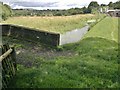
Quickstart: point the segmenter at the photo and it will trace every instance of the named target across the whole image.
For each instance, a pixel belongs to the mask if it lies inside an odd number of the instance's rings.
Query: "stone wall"
[[[1,28],[2,26],[2,35],[12,36],[17,38],[21,38],[32,41],[37,42],[43,43],[51,46],[58,46],[59,44],[59,42],[60,34],[48,32],[40,30],[28,28],[20,26],[15,25],[3,24],[1,25],[0,26]]]

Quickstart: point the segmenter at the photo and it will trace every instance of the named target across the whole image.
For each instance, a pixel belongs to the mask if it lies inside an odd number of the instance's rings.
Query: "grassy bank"
[[[83,38],[92,37],[99,37],[107,39],[116,41],[117,43],[118,41],[118,24],[119,26],[118,22],[118,18],[114,18],[108,17],[106,18],[94,27],[89,31],[89,33]]]
[[[101,16],[89,14],[84,14],[86,15],[81,15],[65,16],[55,16],[47,17],[49,16],[43,17],[35,17],[37,16],[31,17],[14,17],[10,18],[4,22],[1,23],[5,23],[18,25],[22,25],[23,26],[37,29],[49,31],[50,32],[63,33],[67,31],[74,30],[72,29],[80,28],[86,25],[86,21],[88,20],[95,19],[101,18],[105,15],[99,15]]]
[[[34,88],[85,88],[116,88],[120,87],[118,79],[119,78],[119,74],[118,67],[119,67],[118,60],[118,47],[117,38],[116,34],[118,34],[117,24],[116,22],[118,18],[113,18],[109,17],[107,18],[106,18],[91,29],[81,41],[77,43],[65,45],[61,48],[61,50],[54,49],[50,49],[45,47],[39,46],[30,42],[20,41],[16,39],[9,39],[9,40],[5,37],[3,41],[8,40],[9,43],[13,44],[13,43],[17,45],[16,48],[18,55],[17,53],[18,70],[15,78],[11,84],[11,87],[17,88],[15,87]],[[114,41],[112,37],[111,39],[111,34],[114,30]],[[115,23],[115,27],[111,28],[109,27]],[[102,24],[107,22],[107,26],[105,29],[106,24]],[[41,53],[45,53],[46,54],[41,54]]]

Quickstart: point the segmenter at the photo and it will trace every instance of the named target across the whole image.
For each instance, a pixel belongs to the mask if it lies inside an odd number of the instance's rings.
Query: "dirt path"
[[[59,51],[52,49],[54,50],[50,49],[52,50],[47,49],[49,50],[45,49],[43,49],[42,47],[42,49],[38,47],[36,47],[37,49],[34,48],[32,49],[27,48],[29,49],[22,49],[22,48],[18,50],[19,49],[16,49],[17,57],[17,63],[21,64],[27,67],[30,67],[35,66],[41,62],[41,60],[54,60],[55,58],[64,57],[69,57],[75,55],[75,52],[69,51]]]
[[[20,64],[21,64],[27,67],[37,66],[36,65],[36,64],[40,64],[41,60],[54,60],[55,58],[64,57],[69,57],[75,55],[75,52],[73,52],[69,50],[65,51],[67,50],[62,50],[56,49],[42,45],[39,43],[28,42],[28,41],[16,39],[9,37],[4,36],[3,38],[3,42],[8,43],[11,45],[13,45],[14,44],[16,48],[15,51],[16,49],[16,53],[17,63]]]

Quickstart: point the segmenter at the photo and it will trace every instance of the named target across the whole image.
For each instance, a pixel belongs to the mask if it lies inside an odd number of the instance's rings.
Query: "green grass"
[[[89,33],[83,38],[92,37],[99,37],[111,40],[115,40],[114,41],[118,42],[118,18],[114,18],[108,17],[106,18],[94,27],[89,31]]]
[[[116,42],[101,38],[86,38],[86,39],[82,41],[78,44],[64,46],[64,49],[65,51],[70,49],[73,48],[72,50],[75,51],[76,54],[72,56],[68,57],[58,57],[51,60],[48,60],[44,58],[38,57],[34,57],[34,62],[32,63],[37,64],[31,67],[25,67],[24,65],[20,64],[18,65],[18,69],[17,73],[16,78],[12,84],[13,87],[19,87],[30,88],[28,87],[35,88],[66,88],[107,88],[112,88],[119,87],[118,78],[118,62],[117,64],[118,56],[118,50],[117,46],[118,44]],[[26,58],[23,60],[31,59],[30,57],[28,58],[24,57]]]
[[[36,46],[29,42],[23,43],[22,43],[24,50],[23,54],[26,50],[30,49],[31,51],[31,52],[30,52],[24,55],[18,55],[18,56],[23,58],[21,63],[18,64],[18,70],[15,78],[11,84],[11,87],[17,88],[15,87],[32,88],[116,88],[120,87],[118,79],[120,74],[119,70],[118,72],[118,67],[120,66],[118,63],[118,47],[117,38],[116,36],[118,31],[117,27],[110,28],[113,23],[117,24],[116,22],[118,18],[114,18],[108,17],[93,27],[80,42],[72,44],[68,44],[61,47],[63,51],[57,51],[56,49],[56,53],[66,52],[67,51],[71,51],[72,55],[70,56],[60,56],[54,57],[51,59],[47,59],[38,55],[39,56],[35,56],[39,53],[35,52],[32,52],[34,50],[31,50],[31,47],[37,47],[37,44]],[[23,64],[28,61],[32,63],[32,67],[27,67],[27,66]],[[115,34],[114,41],[111,37],[111,32],[115,31],[114,36]],[[20,41],[16,42],[14,43],[19,45],[21,45]],[[105,27],[105,22],[107,23],[107,27]],[[11,41],[13,40],[9,41],[7,42],[13,42]],[[31,45],[31,46],[28,45],[32,44]]]
[[[86,25],[86,21],[89,20],[94,19],[98,19],[98,15],[87,14],[85,15],[81,15],[65,16],[56,16],[46,17],[48,16],[44,17],[35,17],[37,16],[33,17],[12,17],[7,20],[4,22],[1,23],[5,23],[18,25],[21,25],[27,27],[38,29],[48,31],[50,32],[63,33],[67,31],[74,30],[72,29],[80,28]],[[101,18],[105,15],[100,15],[100,19]]]

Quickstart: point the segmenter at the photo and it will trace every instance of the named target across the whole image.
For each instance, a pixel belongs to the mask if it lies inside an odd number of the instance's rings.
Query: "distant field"
[[[81,15],[65,16],[55,16],[47,17],[49,16],[41,17],[35,17],[37,16],[31,17],[12,17],[7,20],[1,23],[15,24],[18,25],[22,25],[26,27],[34,28],[42,30],[45,30],[51,32],[61,33],[71,30],[85,26],[87,20],[96,19],[98,19],[98,15],[87,14],[85,15]]]

